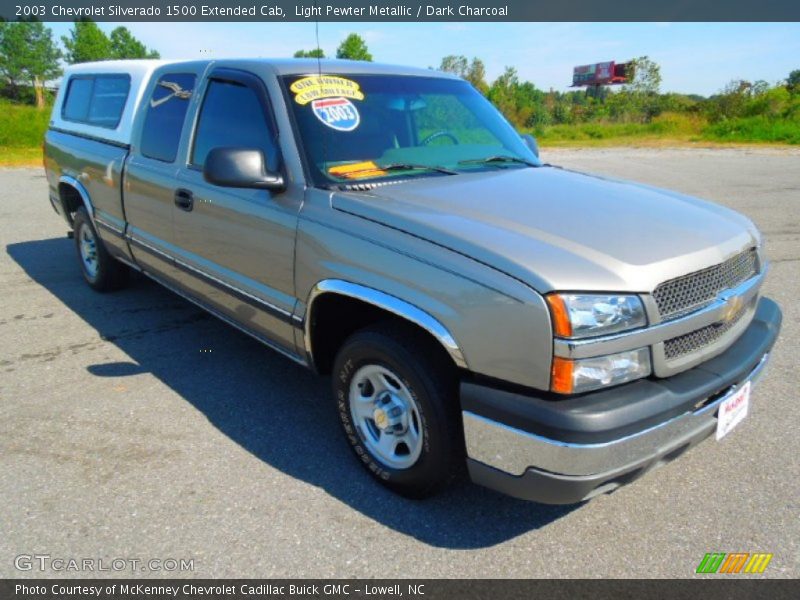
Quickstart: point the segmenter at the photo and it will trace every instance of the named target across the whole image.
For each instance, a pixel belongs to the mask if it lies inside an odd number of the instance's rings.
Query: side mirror
[[[532,135],[528,134],[522,134],[520,137],[528,148],[532,151],[537,158],[539,157],[539,153],[538,144],[536,140]]]
[[[281,174],[268,171],[263,152],[257,149],[224,147],[218,147],[210,150],[206,158],[203,170],[203,177],[207,182],[224,187],[266,189],[272,191],[282,191],[285,187],[284,180]]]

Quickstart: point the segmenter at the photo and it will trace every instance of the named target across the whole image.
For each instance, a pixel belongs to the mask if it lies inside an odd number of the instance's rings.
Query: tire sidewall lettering
[[[337,411],[347,439],[360,459],[374,475],[384,480],[388,480],[396,474],[388,469],[375,459],[362,443],[361,434],[353,422],[350,412],[349,401],[349,389],[352,377],[356,370],[370,362],[366,360],[357,363],[352,359],[348,359],[335,377],[338,382],[336,393]],[[415,466],[424,461],[430,452],[430,434],[423,406],[415,389],[405,377],[397,374],[397,370],[389,365],[384,365],[392,371],[403,383],[412,395],[419,408],[421,430],[423,434],[423,445],[422,452]],[[383,364],[380,360],[376,364]]]

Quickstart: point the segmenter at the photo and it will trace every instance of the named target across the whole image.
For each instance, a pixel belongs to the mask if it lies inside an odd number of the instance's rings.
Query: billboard
[[[599,63],[574,67],[572,86],[603,85],[617,84],[627,82],[627,71],[628,63],[623,63],[617,64],[613,61],[608,61]]]

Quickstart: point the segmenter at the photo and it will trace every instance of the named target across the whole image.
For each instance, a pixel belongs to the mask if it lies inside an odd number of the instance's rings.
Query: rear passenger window
[[[128,96],[130,88],[130,79],[128,75],[89,75],[70,78],[62,111],[62,119],[112,129],[116,128],[121,118]]]
[[[176,157],[185,118],[196,79],[195,74],[176,73],[163,75],[158,81],[154,89],[148,104],[140,144],[140,149],[143,156],[166,162],[174,162]]]
[[[251,88],[233,83],[213,80],[209,83],[196,129],[191,163],[202,167],[209,151],[217,147],[235,147],[260,149],[264,154],[268,168],[277,170],[277,154],[274,134],[268,122],[263,107],[256,94]]]

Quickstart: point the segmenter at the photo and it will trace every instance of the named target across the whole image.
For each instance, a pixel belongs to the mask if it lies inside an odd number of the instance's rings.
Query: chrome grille
[[[753,305],[755,298],[740,309],[733,317],[726,321],[715,323],[683,335],[668,340],[664,342],[664,353],[667,360],[675,359],[705,347],[713,343],[719,339],[734,327],[748,311]]]
[[[758,257],[755,249],[749,249],[720,264],[661,283],[652,293],[663,321],[679,317],[710,304],[721,291],[735,287],[758,273]]]

